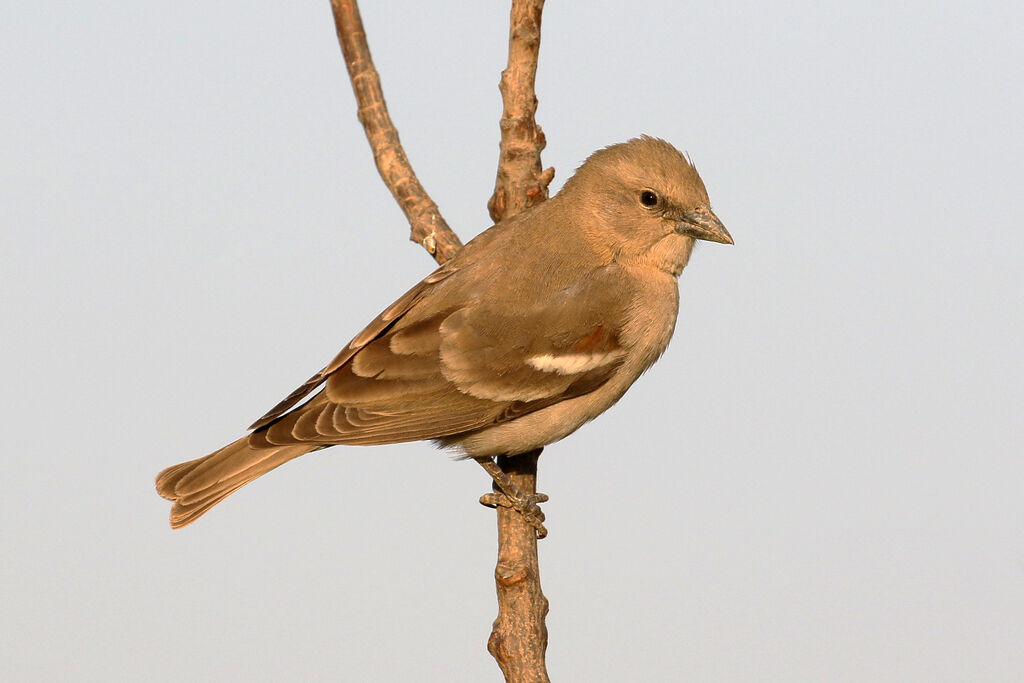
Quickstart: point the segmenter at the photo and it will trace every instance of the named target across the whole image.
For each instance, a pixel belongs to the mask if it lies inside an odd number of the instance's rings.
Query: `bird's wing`
[[[439,438],[501,423],[557,402],[593,391],[614,374],[626,354],[618,339],[620,312],[606,305],[607,282],[592,275],[579,284],[532,303],[516,299],[517,311],[469,301],[436,310],[440,302],[429,301],[423,291],[415,288],[370,325],[334,361],[263,419],[251,439],[255,446],[285,445],[300,442],[347,444],[375,444]],[[288,414],[282,413],[324,380],[325,389],[306,404]]]
[[[417,303],[431,287],[456,272],[456,268],[446,265],[438,269],[407,292],[378,316],[338,353],[332,361],[316,373],[250,426],[249,430],[257,430],[269,424],[281,416],[327,380],[328,376],[346,363],[358,351],[383,333]]]

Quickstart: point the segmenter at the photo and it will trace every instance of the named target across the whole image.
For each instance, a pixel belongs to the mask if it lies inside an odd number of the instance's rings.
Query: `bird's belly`
[[[613,380],[588,394],[563,401],[517,418],[512,421],[493,426],[451,441],[469,457],[478,457],[525,453],[562,439],[567,436],[614,404],[625,392],[632,380],[625,382]]]

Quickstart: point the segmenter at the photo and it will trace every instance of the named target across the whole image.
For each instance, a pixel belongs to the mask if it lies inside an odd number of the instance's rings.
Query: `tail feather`
[[[248,482],[303,454],[322,447],[318,444],[299,444],[266,448],[251,447],[248,435],[202,458],[178,464],[165,469],[157,476],[156,483],[157,493],[174,502],[170,516],[171,528],[180,528],[193,522],[226,497]]]

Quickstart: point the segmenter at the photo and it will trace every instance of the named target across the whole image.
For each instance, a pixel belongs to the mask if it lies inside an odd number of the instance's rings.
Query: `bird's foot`
[[[543,524],[545,516],[538,504],[549,501],[549,496],[543,493],[523,494],[519,497],[512,496],[502,492],[493,492],[482,495],[479,502],[483,505],[493,508],[502,507],[510,507],[519,512],[530,525],[534,527],[538,539],[545,538],[548,532]]]
[[[483,495],[480,499],[481,504],[491,507],[510,507],[519,512],[528,523],[534,527],[537,540],[546,537],[547,531],[543,524],[545,517],[537,504],[548,500],[548,495],[535,493],[527,494],[511,480],[509,476],[495,460],[489,457],[477,457],[477,461],[489,474],[493,478],[495,492]],[[539,449],[534,456],[539,455]]]

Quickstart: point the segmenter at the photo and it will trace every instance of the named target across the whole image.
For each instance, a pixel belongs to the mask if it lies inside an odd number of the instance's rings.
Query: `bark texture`
[[[545,660],[547,633],[545,621],[549,604],[541,589],[536,530],[522,515],[511,507],[499,506],[497,510],[498,541],[499,551],[495,575],[499,612],[494,622],[487,648],[499,665],[508,683],[549,683]],[[515,484],[527,494],[536,493],[537,462],[541,450],[511,457],[500,456],[497,463]],[[497,494],[499,490],[495,483],[494,489]]]
[[[546,144],[543,132],[535,119],[538,101],[534,91],[539,52],[541,20],[544,0],[513,0],[510,19],[508,64],[502,75],[499,86],[503,101],[503,113],[500,123],[501,138],[499,164],[494,192],[488,204],[491,219],[496,223],[548,198],[548,187],[554,175],[553,167],[542,171],[540,155]]]

